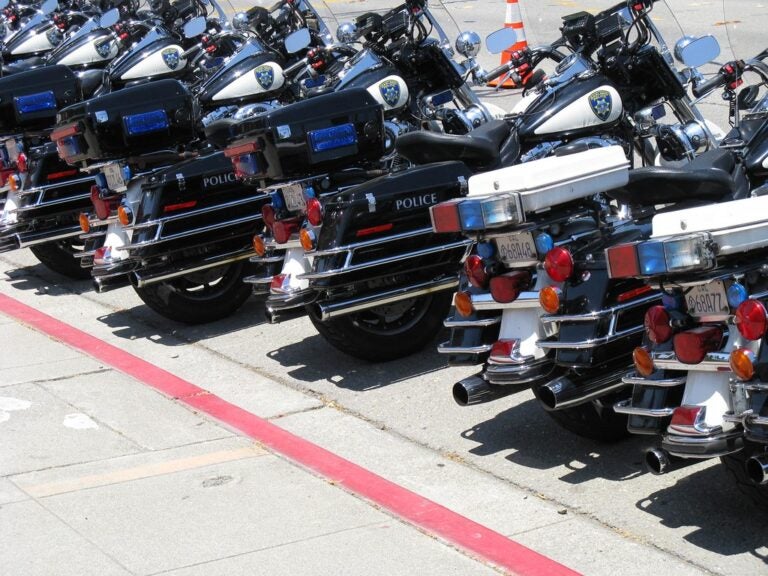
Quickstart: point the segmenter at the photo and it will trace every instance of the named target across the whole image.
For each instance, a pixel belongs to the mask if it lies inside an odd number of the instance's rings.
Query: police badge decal
[[[379,89],[383,99],[388,105],[393,107],[396,106],[400,99],[401,93],[400,86],[397,80],[391,79],[383,81],[379,85]]]
[[[607,90],[599,90],[594,92],[588,97],[590,106],[595,115],[602,121],[607,121],[611,114],[612,108],[612,96]]]
[[[269,90],[272,86],[274,82],[274,72],[271,66],[267,65],[263,65],[258,67],[254,71],[255,77],[260,86],[265,90]]]
[[[160,53],[167,67],[175,71],[178,67],[180,62],[180,54],[177,48],[170,47],[165,49]]]

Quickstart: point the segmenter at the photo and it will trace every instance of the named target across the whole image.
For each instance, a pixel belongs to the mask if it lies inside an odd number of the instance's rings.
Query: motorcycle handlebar
[[[692,91],[693,95],[697,98],[699,98],[713,90],[726,84],[727,79],[719,71],[714,77],[695,86]]]

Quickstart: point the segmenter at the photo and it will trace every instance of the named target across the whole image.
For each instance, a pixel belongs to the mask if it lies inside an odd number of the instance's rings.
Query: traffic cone
[[[506,8],[505,27],[514,29],[516,33],[516,43],[502,53],[501,60],[502,65],[510,61],[512,52],[524,49],[528,47],[520,8],[519,4],[519,0],[506,0]],[[517,88],[516,83],[510,79],[506,79],[501,85],[502,88]],[[489,86],[497,87],[501,79],[497,78],[489,82]]]

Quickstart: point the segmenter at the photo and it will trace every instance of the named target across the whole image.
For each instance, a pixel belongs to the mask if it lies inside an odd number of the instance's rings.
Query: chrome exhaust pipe
[[[454,384],[452,391],[454,400],[461,406],[469,406],[488,402],[514,393],[522,389],[527,389],[523,387],[490,385],[486,380],[476,375],[464,379]]]
[[[751,481],[757,485],[764,485],[768,484],[768,454],[755,456],[748,459],[745,465],[747,474]]]
[[[586,403],[592,400],[619,390],[630,385],[623,382],[622,378],[627,372],[626,367],[603,376],[597,379],[579,384],[574,383],[568,376],[560,377],[538,388],[537,397],[547,411],[553,411],[571,407]]]
[[[157,273],[142,274],[141,272],[133,272],[133,282],[136,287],[141,288],[153,284],[181,277],[191,273],[207,270],[215,267],[234,263],[243,260],[249,259],[253,254],[250,249],[246,252],[239,252],[209,260],[202,264],[186,267],[181,267],[171,271],[165,271]]]
[[[103,293],[130,285],[130,276],[128,272],[120,275],[100,277],[94,277],[92,280],[92,285],[96,293]]]
[[[321,320],[325,321],[342,316],[408,299],[427,295],[447,290],[455,289],[458,285],[458,278],[453,277],[437,281],[428,281],[373,294],[345,300],[318,304]]]
[[[672,466],[672,457],[666,450],[659,448],[651,448],[645,452],[645,463],[648,470],[655,475],[661,475],[669,471]]]
[[[269,324],[275,324],[301,317],[307,314],[306,308],[303,305],[291,308],[282,309],[270,307],[268,304],[265,308],[265,315],[266,319]]]

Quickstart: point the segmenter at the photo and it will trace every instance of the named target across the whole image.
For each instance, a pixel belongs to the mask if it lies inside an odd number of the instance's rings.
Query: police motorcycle
[[[121,139],[122,149],[98,140],[104,136],[86,131],[87,157],[69,159],[101,173],[98,190],[94,189],[92,212],[80,216],[86,248],[79,256],[91,270],[97,291],[104,291],[133,283],[137,294],[154,310],[170,318],[192,323],[205,322],[224,316],[241,304],[250,292],[242,283],[243,265],[250,253],[250,239],[260,220],[264,194],[248,191],[234,178],[231,161],[207,143],[203,134],[216,132],[216,123],[228,129],[228,118],[239,118],[269,110],[297,98],[288,64],[311,46],[324,44],[330,33],[309,2],[282,2],[267,8],[257,6],[235,18],[238,27],[251,35],[238,52],[186,91],[168,82],[148,88],[136,87],[119,98],[92,101],[85,106],[92,111],[102,105],[116,111],[127,100],[131,102],[129,118],[166,117],[148,131],[154,136],[141,139],[139,133],[127,134]],[[174,94],[171,108],[159,110],[155,90],[161,88]],[[177,107],[192,115],[184,119],[184,131],[176,132]],[[210,232],[219,228],[226,229],[219,244],[206,239]],[[63,123],[71,124],[82,115],[89,116],[87,108],[74,111]],[[213,41],[202,38],[201,47]]]
[[[768,331],[766,260],[768,253],[768,195],[768,95],[758,100],[759,86],[768,87],[768,50],[751,60],[728,62],[710,82],[725,87],[725,97],[730,100],[733,129],[724,140],[722,154],[739,163],[752,194],[730,201],[663,212],[653,216],[651,238],[609,245],[605,254],[612,284],[633,283],[652,289],[655,297],[642,319],[643,339],[632,353],[634,368],[621,382],[632,392],[614,405],[615,412],[627,415],[630,433],[661,435],[661,445],[646,452],[646,462],[653,473],[665,473],[677,463],[676,458],[697,459],[720,457],[743,490],[764,506],[768,504],[768,408],[765,336]],[[720,176],[707,180],[711,195],[731,184]],[[761,81],[736,92],[744,76],[754,74]]]
[[[685,91],[692,79],[701,81],[697,68],[716,57],[720,50],[713,37],[683,38],[674,51],[683,71],[670,62],[671,54],[650,16],[654,3],[622,3],[591,18],[582,13],[565,17],[562,32],[579,57],[591,56],[591,73],[562,82],[556,75],[523,98],[513,120],[524,144],[528,138],[536,142],[522,164],[470,178],[468,199],[432,208],[432,220],[435,231],[462,232],[477,243],[464,263],[453,314],[444,324],[451,329],[451,340],[438,347],[454,365],[484,364],[480,373],[453,385],[454,400],[464,406],[493,400],[532,386],[535,391],[567,370],[557,364],[558,351],[540,346],[540,342],[556,334],[558,324],[544,322],[539,302],[549,284],[556,290],[571,273],[555,257],[576,241],[588,246],[622,221],[604,192],[623,184],[614,178],[632,177],[618,167],[618,158],[598,157],[591,163],[570,165],[568,155],[606,146],[605,154],[622,146],[632,168],[637,156],[645,164],[655,164],[661,154],[669,160],[688,160],[717,141]],[[613,414],[601,410],[588,396],[579,396],[551,407],[551,416],[570,429],[586,436],[609,438],[617,434]],[[497,211],[509,204],[509,213],[486,216],[485,210]],[[674,123],[664,124],[657,121],[671,110]],[[533,155],[541,164],[526,165]],[[544,270],[538,261],[548,254]],[[572,194],[564,194],[562,188],[572,188]],[[591,374],[603,373],[604,366]],[[472,209],[480,212],[474,219]]]
[[[165,19],[159,19],[156,12],[135,12],[136,4],[124,4],[81,28],[76,36],[63,44],[51,54],[67,64],[22,73],[6,80],[0,79],[0,90],[7,92],[6,102],[20,101],[29,108],[20,117],[34,120],[34,132],[30,133],[29,151],[20,149],[22,135],[5,138],[6,148],[12,146],[0,179],[5,175],[10,185],[5,211],[0,218],[0,251],[29,247],[37,258],[51,269],[72,278],[89,278],[91,273],[83,269],[74,254],[81,252],[79,214],[91,205],[90,187],[95,183],[93,176],[85,176],[59,158],[55,144],[48,139],[48,132],[54,123],[57,110],[72,103],[147,80],[134,71],[139,68],[153,77],[171,76],[184,77],[192,74],[179,58],[184,45],[195,42],[209,21],[214,28],[219,26],[217,19],[195,16],[207,5],[184,3],[172,5],[160,15]],[[16,125],[21,126],[10,108],[7,129],[17,132]],[[156,61],[164,58],[170,63],[159,69]],[[93,49],[94,45],[100,50],[100,56]]]
[[[343,25],[339,37],[350,34],[366,40],[363,50],[322,83],[325,90],[343,88],[337,99],[345,99],[343,92],[356,87],[366,89],[361,93],[369,102],[360,101],[347,116],[335,113],[333,105],[313,116],[311,123],[300,123],[298,113],[291,117],[292,142],[297,144],[302,137],[309,138],[305,153],[310,160],[297,165],[290,152],[270,131],[280,126],[277,118],[240,131],[239,140],[228,150],[237,168],[251,183],[267,176],[271,181],[271,203],[263,209],[266,233],[254,236],[255,262],[263,265],[259,274],[245,280],[253,284],[257,293],[270,290],[265,312],[272,323],[309,312],[331,292],[341,293],[335,287],[342,272],[329,282],[311,279],[313,251],[322,241],[321,226],[330,206],[363,183],[378,186],[372,178],[397,171],[410,163],[401,156],[398,141],[409,133],[421,132],[419,124],[425,125],[426,131],[464,134],[504,112],[480,102],[470,85],[486,81],[486,74],[474,60],[480,49],[480,37],[466,31],[457,39],[457,50],[466,60],[460,64],[454,61],[449,39],[424,2],[408,2],[377,18],[364,14],[351,25]],[[374,130],[366,127],[365,134],[358,134],[370,102],[383,108],[384,158],[366,157]],[[491,51],[497,53],[514,43],[514,33],[504,29],[488,37]],[[375,282],[380,272],[371,268],[372,274],[356,274],[359,286],[345,289],[348,297],[361,290],[371,292],[369,282]],[[381,219],[372,203],[376,190],[372,187],[360,222]],[[274,142],[276,151],[247,149],[265,138]],[[397,200],[412,209],[423,202],[412,194]],[[374,241],[382,231],[370,230],[353,241]],[[408,190],[405,179],[389,183],[390,189]],[[407,345],[412,338],[404,332],[398,343]],[[424,223],[408,222],[401,230]],[[324,323],[318,330],[329,339]],[[436,30],[437,38],[430,37],[428,29]],[[371,333],[365,335],[373,347]]]

